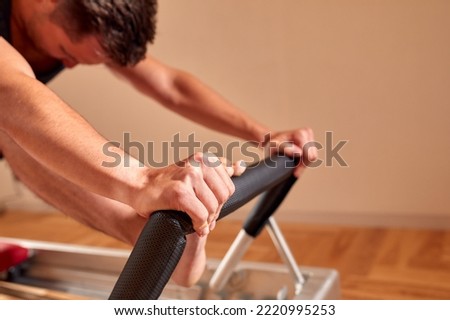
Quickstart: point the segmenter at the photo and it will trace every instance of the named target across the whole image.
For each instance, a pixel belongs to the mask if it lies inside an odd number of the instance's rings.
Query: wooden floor
[[[292,224],[279,224],[300,265],[332,268],[340,271],[342,298],[347,299],[450,299],[450,230],[428,230],[365,228]],[[127,246],[111,238],[82,226],[68,218],[57,214],[33,214],[21,212],[7,212],[0,215],[0,236],[78,244],[120,248],[127,248]],[[231,220],[224,220],[219,223],[217,228],[209,238],[207,247],[208,257],[221,259],[239,230],[241,223]],[[272,246],[268,235],[264,232],[253,244],[245,257],[246,260],[265,262],[281,262]]]

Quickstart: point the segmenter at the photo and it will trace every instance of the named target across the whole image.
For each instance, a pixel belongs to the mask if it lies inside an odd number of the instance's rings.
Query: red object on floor
[[[10,268],[15,266],[25,261],[28,257],[28,249],[21,247],[17,245],[0,243],[0,272],[6,271]]]

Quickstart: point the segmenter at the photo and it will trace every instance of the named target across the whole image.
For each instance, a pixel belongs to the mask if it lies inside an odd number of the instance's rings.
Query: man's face
[[[50,19],[44,19],[46,20],[35,21],[29,31],[32,40],[37,50],[44,54],[56,59],[61,60],[64,65],[68,68],[72,68],[78,64],[98,64],[108,62],[108,58],[101,46],[97,37],[93,35],[86,36],[74,43],[62,28]]]

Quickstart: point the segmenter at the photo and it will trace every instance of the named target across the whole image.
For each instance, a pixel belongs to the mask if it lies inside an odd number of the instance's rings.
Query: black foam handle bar
[[[185,235],[194,232],[190,218],[186,213],[166,210],[153,213],[143,229],[135,246],[132,251],[128,260],[114,287],[109,299],[114,300],[131,300],[158,299],[165,286],[169,280],[184,250],[186,243]],[[224,205],[219,217],[221,219],[251,200],[257,195],[278,185],[283,181],[292,176],[293,170],[298,163],[299,159],[293,159],[283,156],[271,156],[256,164],[249,166],[242,176],[232,178],[236,188],[235,192]]]
[[[293,175],[278,185],[265,192],[264,193],[245,222],[243,228],[248,235],[255,238],[259,235],[267,223],[268,219],[271,217],[281,204],[289,192],[291,188],[295,183],[298,179]]]

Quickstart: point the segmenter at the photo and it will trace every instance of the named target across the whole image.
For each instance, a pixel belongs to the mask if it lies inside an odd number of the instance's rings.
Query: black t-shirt
[[[0,0],[0,36],[10,43],[11,43],[10,23],[11,9],[11,0]],[[61,62],[57,67],[50,71],[45,73],[36,73],[36,78],[43,83],[47,83],[51,80],[64,69],[64,66]]]

